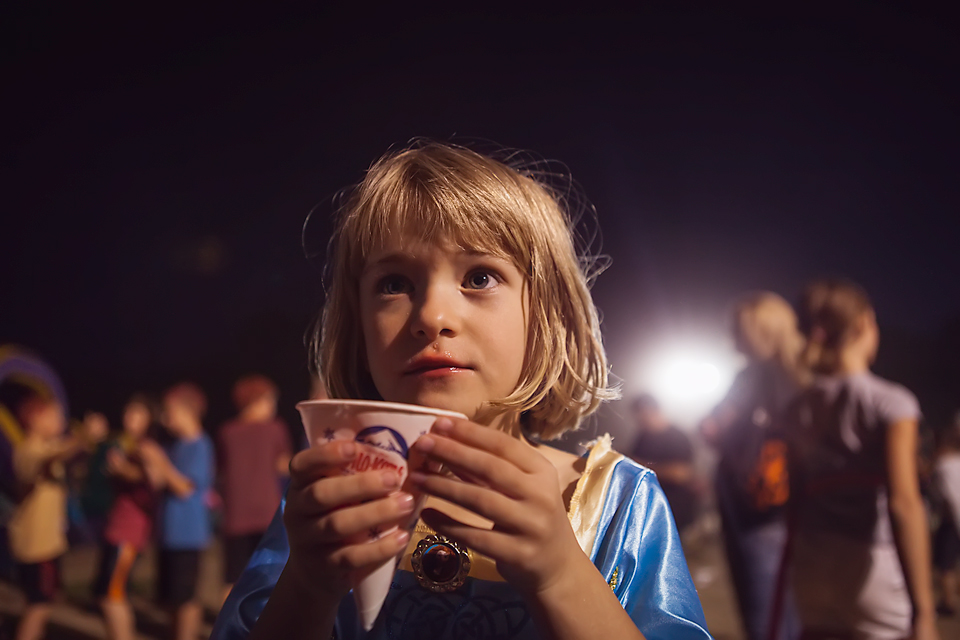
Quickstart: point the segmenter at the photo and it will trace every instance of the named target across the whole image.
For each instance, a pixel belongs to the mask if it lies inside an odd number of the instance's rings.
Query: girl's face
[[[360,314],[369,370],[378,392],[385,400],[459,411],[472,418],[483,403],[507,397],[516,388],[522,371],[526,342],[528,308],[525,278],[512,263],[492,255],[469,252],[452,246],[428,244],[412,240],[402,243],[395,240],[369,256],[360,280]]]
[[[123,427],[125,432],[133,438],[138,439],[145,435],[150,424],[151,419],[149,410],[144,405],[137,402],[132,402],[125,407],[123,417]]]

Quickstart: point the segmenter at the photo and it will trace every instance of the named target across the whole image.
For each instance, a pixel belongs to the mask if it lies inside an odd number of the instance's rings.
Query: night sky
[[[210,391],[215,422],[228,412],[228,387],[239,374],[260,370],[281,381],[285,414],[307,391],[305,332],[321,306],[320,270],[332,195],[355,180],[386,149],[420,135],[453,141],[490,140],[564,162],[595,206],[612,266],[594,287],[613,367],[627,389],[642,355],[663,342],[690,335],[723,338],[729,305],[741,291],[766,287],[794,299],[805,280],[820,275],[845,275],[862,283],[874,298],[884,335],[878,372],[911,385],[936,421],[960,405],[960,223],[960,49],[952,16],[864,1],[835,4],[829,13],[733,13],[656,9],[587,15],[567,13],[380,14],[366,3],[355,16],[317,9],[281,16],[276,9],[145,13],[84,3],[71,9],[2,9],[9,34],[3,47],[4,113],[0,340],[35,349],[63,374],[76,412],[93,406],[115,415],[121,400],[139,388],[159,389],[180,378],[194,378]],[[316,206],[317,212],[300,241],[304,218]]]

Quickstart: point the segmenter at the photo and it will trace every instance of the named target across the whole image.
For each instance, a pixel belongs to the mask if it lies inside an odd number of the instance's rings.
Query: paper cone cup
[[[403,484],[408,474],[408,460],[410,448],[418,438],[428,432],[437,418],[442,417],[465,419],[463,414],[413,405],[372,401],[344,400],[315,400],[297,404],[310,445],[340,440],[356,441],[359,446],[358,454],[344,472],[348,474],[383,469],[396,469]],[[353,591],[361,624],[366,631],[371,630],[389,591],[399,556],[355,580]],[[375,540],[396,530],[396,526],[381,531],[373,530],[359,538],[356,543]],[[410,519],[400,525],[412,528],[417,520],[424,501],[422,496],[416,496],[415,510]]]

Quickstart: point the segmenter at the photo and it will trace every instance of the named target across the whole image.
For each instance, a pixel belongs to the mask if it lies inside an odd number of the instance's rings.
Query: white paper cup
[[[358,445],[358,454],[344,472],[348,474],[381,469],[396,469],[402,485],[408,474],[408,458],[410,449],[417,439],[428,432],[437,418],[442,417],[465,419],[460,413],[407,404],[356,400],[311,400],[297,404],[310,445],[334,441],[355,441]],[[398,559],[386,562],[372,572],[355,580],[353,591],[361,624],[367,632],[372,628],[390,588]],[[395,526],[381,531],[372,530],[356,542],[375,540],[396,530]],[[402,524],[412,527],[416,523],[424,501],[422,496],[416,496],[415,510],[408,522]]]

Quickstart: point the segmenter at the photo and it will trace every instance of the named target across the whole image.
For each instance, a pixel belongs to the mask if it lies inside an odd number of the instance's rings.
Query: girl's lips
[[[470,370],[470,367],[449,357],[432,357],[428,356],[414,359],[403,371],[403,375],[449,375],[453,373]]]
[[[447,366],[443,367],[423,368],[409,372],[405,375],[422,378],[433,379],[441,378],[458,374],[470,371],[470,369],[459,367]]]

